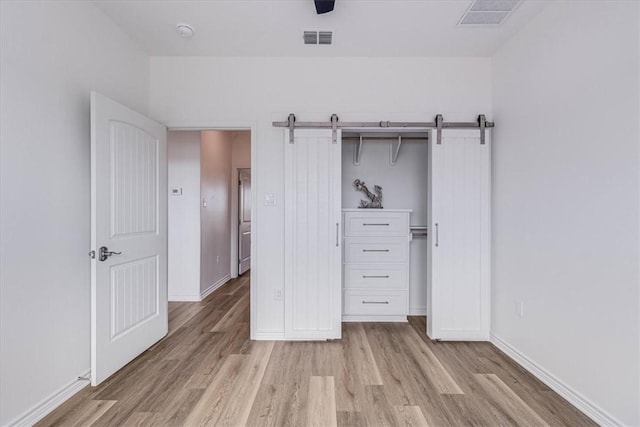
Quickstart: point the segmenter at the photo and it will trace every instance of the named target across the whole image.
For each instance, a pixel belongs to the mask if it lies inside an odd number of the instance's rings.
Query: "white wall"
[[[251,131],[238,131],[233,132],[232,153],[232,172],[231,212],[231,277],[234,278],[238,276],[238,219],[239,217],[238,212],[239,206],[238,197],[238,187],[236,184],[238,181],[238,169],[242,168],[251,169]]]
[[[182,195],[170,195],[168,202],[168,294],[170,301],[200,301],[200,151],[201,131],[169,131],[167,135],[168,149],[168,175],[169,189],[178,189],[182,191]]]
[[[148,60],[119,28],[91,4],[84,2],[15,2],[1,1],[0,6],[0,142],[0,235],[0,285],[0,424],[5,425],[90,369],[90,261],[87,255],[90,248],[90,168],[89,91],[96,90],[145,114],[147,107],[148,81]]]
[[[383,189],[383,208],[413,209],[410,220],[412,226],[427,226],[427,143],[423,141],[407,141],[402,143],[399,155],[395,166],[390,165],[390,141],[365,141],[361,152],[360,163],[357,167],[353,162],[356,141],[343,141],[342,208],[358,208],[361,199],[367,199],[363,193],[355,190],[353,183],[355,179],[364,180],[372,192],[374,185],[380,185]],[[426,311],[426,277],[427,241],[426,237],[415,237],[410,246],[411,252],[409,298],[409,315],[424,315]]]
[[[214,123],[255,123],[258,129],[253,150],[258,166],[252,171],[258,200],[263,200],[264,193],[275,193],[278,206],[256,205],[258,223],[253,225],[253,235],[258,259],[252,277],[257,299],[257,328],[253,331],[257,337],[277,337],[284,329],[283,302],[274,300],[274,290],[283,288],[284,274],[283,246],[284,242],[283,203],[283,130],[271,126],[273,120],[285,120],[288,113],[295,112],[299,120],[328,120],[331,113],[337,113],[343,121],[354,120],[432,120],[436,113],[444,113],[446,121],[473,120],[479,112],[491,117],[490,104],[491,93],[490,59],[474,58],[421,59],[415,58],[241,58],[151,57],[150,105],[152,117],[171,126],[209,126]]]
[[[494,149],[493,208],[493,333],[624,425],[640,425],[639,328],[639,161],[638,98],[639,88],[638,3],[605,1],[571,2],[554,2],[497,53],[493,60]],[[516,301],[524,302],[524,318],[516,316]]]
[[[201,133],[201,174],[200,195],[201,199],[200,212],[201,234],[200,245],[201,249],[200,268],[201,273],[200,290],[202,294],[213,286],[229,279],[230,275],[230,254],[231,218],[230,214],[231,204],[231,169],[233,132],[208,130]]]

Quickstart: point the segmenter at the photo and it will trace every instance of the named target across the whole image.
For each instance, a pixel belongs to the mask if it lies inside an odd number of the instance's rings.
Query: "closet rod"
[[[361,140],[373,140],[394,141],[398,139],[398,136],[382,137],[377,137],[363,136]],[[428,141],[428,137],[412,137],[402,136],[402,141],[412,140],[421,141]],[[360,141],[360,136],[343,136],[341,140],[353,140]]]

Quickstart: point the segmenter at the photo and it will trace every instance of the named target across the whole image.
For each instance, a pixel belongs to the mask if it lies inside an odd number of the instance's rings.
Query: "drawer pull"
[[[389,252],[389,249],[363,249],[363,252]]]
[[[363,226],[388,226],[391,224],[387,223],[363,223]]]
[[[364,275],[361,277],[366,279],[369,278],[384,278],[386,279],[390,277],[389,275]]]
[[[363,299],[362,304],[389,304],[389,302],[387,301],[364,301]]]

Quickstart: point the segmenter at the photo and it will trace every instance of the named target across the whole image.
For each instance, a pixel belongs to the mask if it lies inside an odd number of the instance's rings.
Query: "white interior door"
[[[285,339],[332,339],[341,337],[341,254],[342,250],[341,221],[341,133],[337,131],[337,142],[333,141],[331,130],[296,130],[294,144],[289,142],[289,132],[285,130],[285,219]]]
[[[479,130],[452,130],[443,130],[442,143],[429,142],[429,233],[428,237],[429,251],[427,291],[428,301],[427,333],[431,339],[456,340],[488,340],[490,316],[490,229],[490,136],[487,130],[486,144],[480,144]]]
[[[95,254],[92,264],[91,320],[91,351],[92,385],[97,385],[167,334],[168,329],[167,306],[167,188],[166,127],[97,93],[91,93],[91,241]]]
[[[239,189],[238,196],[239,204],[238,211],[239,215],[238,244],[238,274],[242,274],[250,269],[251,251],[251,169],[239,169],[238,173],[239,181]]]

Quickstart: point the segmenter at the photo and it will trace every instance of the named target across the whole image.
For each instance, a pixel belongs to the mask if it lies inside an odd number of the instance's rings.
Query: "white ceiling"
[[[356,56],[379,57],[472,56],[491,56],[495,51],[547,5],[548,1],[524,0],[505,22],[498,26],[457,26],[458,22],[471,3],[471,0],[336,0],[335,11],[322,15],[316,15],[313,0],[204,0],[198,1],[176,0],[93,0],[95,4],[118,24],[151,55],[230,56]],[[334,30],[334,44],[330,46],[304,46],[302,39],[302,30],[328,30]],[[175,28],[177,23],[187,23],[195,28],[195,36],[190,39],[182,39]]]

